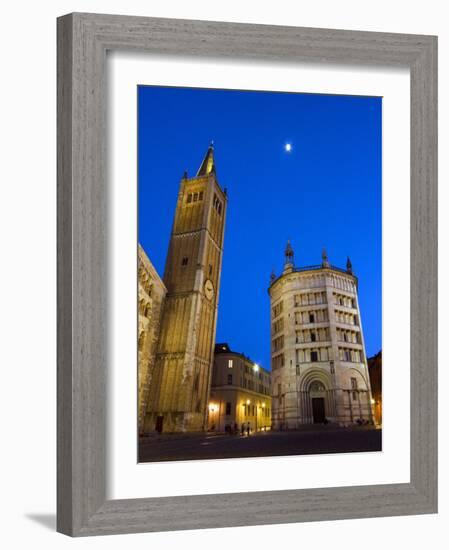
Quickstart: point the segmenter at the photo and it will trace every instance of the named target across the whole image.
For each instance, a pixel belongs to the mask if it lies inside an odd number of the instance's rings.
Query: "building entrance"
[[[161,433],[162,433],[163,429],[163,421],[164,417],[162,416],[157,416],[156,420],[156,424],[155,428],[156,432]]]
[[[323,423],[324,423],[325,417],[325,409],[324,398],[319,397],[317,398],[312,398],[312,402],[313,422],[314,424]]]

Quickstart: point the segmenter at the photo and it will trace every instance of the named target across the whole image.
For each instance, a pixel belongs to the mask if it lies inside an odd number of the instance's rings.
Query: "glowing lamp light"
[[[292,150],[292,144],[290,143],[286,143],[284,147],[285,151],[288,153],[290,153]]]
[[[254,372],[258,372],[260,367],[259,366],[256,362],[253,366],[253,368]]]
[[[247,406],[248,405],[252,402],[248,399],[247,401],[246,401]]]
[[[216,404],[212,403],[211,404],[210,402],[209,407],[210,412],[214,412],[218,409],[217,408]]]
[[[374,406],[375,402],[375,401],[372,397],[371,400],[371,404],[373,404]]]

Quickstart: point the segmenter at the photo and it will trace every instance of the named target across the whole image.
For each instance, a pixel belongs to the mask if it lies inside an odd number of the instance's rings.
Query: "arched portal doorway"
[[[323,424],[329,422],[335,422],[336,410],[335,399],[329,374],[323,369],[314,368],[309,370],[304,373],[299,383],[299,411],[300,423],[305,424]]]
[[[326,396],[326,391],[324,385],[319,381],[313,381],[309,387],[309,395],[311,400],[312,410],[312,418],[314,424],[323,424],[326,419],[326,408],[325,404]]]

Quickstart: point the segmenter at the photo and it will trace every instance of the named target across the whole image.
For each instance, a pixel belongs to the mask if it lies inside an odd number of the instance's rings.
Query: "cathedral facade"
[[[207,409],[210,389],[215,339],[227,200],[226,192],[221,189],[216,174],[213,146],[211,144],[196,175],[189,178],[186,173],[181,179],[163,279],[166,292],[160,314],[160,328],[154,355],[154,365],[151,369],[151,380],[148,386],[142,432],[189,432],[202,431],[207,428]]]
[[[271,341],[273,429],[294,429],[304,424],[333,422],[342,425],[349,425],[357,423],[374,423],[373,406],[357,291],[358,282],[348,257],[346,270],[330,265],[325,251],[322,252],[322,264],[305,267],[295,267],[293,250],[289,242],[285,251],[285,263],[283,272],[277,277],[272,273],[269,289],[271,309]]]
[[[138,417],[139,433],[143,435],[150,387],[154,370],[162,309],[166,294],[166,287],[142,247],[139,244],[138,249]]]

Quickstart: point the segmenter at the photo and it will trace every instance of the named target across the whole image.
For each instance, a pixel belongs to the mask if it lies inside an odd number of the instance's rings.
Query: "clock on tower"
[[[212,300],[214,296],[214,287],[212,281],[209,279],[207,279],[204,285],[204,289],[205,295],[208,300]]]

